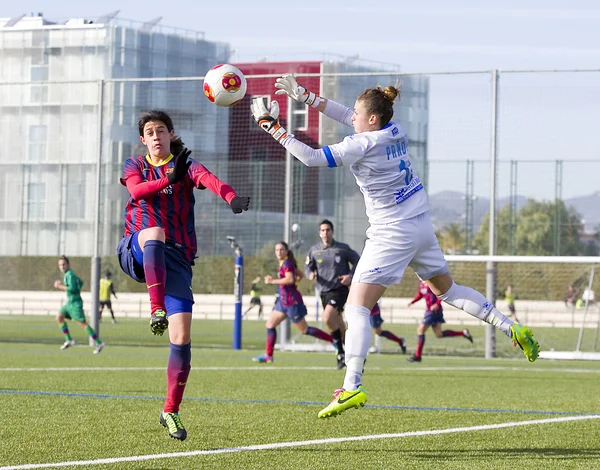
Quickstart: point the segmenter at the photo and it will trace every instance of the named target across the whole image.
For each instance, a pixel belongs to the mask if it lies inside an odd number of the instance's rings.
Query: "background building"
[[[193,81],[173,86],[167,81],[144,82],[131,79],[201,76],[214,64],[227,61],[230,53],[228,45],[205,40],[202,33],[164,28],[154,22],[143,23],[121,22],[113,14],[90,21],[79,18],[56,23],[39,16],[0,20],[0,124],[4,132],[0,144],[0,164],[3,170],[0,179],[0,255],[90,255],[93,251],[93,222],[99,209],[102,219],[101,254],[112,254],[122,231],[122,217],[125,195],[118,182],[124,160],[135,153],[139,138],[136,119],[142,109],[161,108],[172,114],[182,139],[193,149],[207,153],[216,153],[219,146],[215,134],[206,133],[206,128],[226,126],[226,116],[220,114],[202,97],[201,82]],[[102,152],[102,179],[100,209],[96,205],[96,173],[101,148]],[[101,98],[99,80],[105,81]]]
[[[128,194],[118,181],[126,158],[146,152],[139,142],[137,117],[141,111],[156,108],[165,110],[172,116],[176,131],[197,159],[240,193],[252,196],[252,211],[235,218],[227,206],[208,191],[196,192],[196,214],[199,255],[231,254],[224,236],[233,234],[250,255],[283,238],[285,194],[285,150],[253,123],[249,107],[252,97],[274,98],[273,78],[284,73],[309,74],[300,80],[309,88],[351,107],[358,92],[377,83],[388,84],[398,80],[394,74],[368,75],[373,69],[347,62],[313,61],[237,64],[248,78],[248,91],[244,101],[232,108],[218,108],[204,98],[201,78],[214,64],[228,62],[231,48],[226,44],[207,41],[202,33],[162,27],[157,20],[141,23],[120,21],[114,13],[92,21],[80,18],[51,23],[41,15],[0,20],[0,124],[6,137],[0,140],[0,255],[53,256],[65,253],[74,256],[90,256],[94,251],[95,219],[99,220],[99,255],[112,256],[123,231],[122,213]],[[294,159],[292,189],[292,221],[300,226],[294,237],[305,237],[307,244],[317,240],[315,224],[324,217],[334,220],[337,236],[358,248],[362,245],[367,225],[363,200],[348,169],[308,168]],[[428,78],[403,78],[403,98],[394,117],[408,129],[416,171],[426,180]],[[287,99],[279,97],[282,122],[305,143],[317,147],[340,141],[353,130],[325,118],[315,110],[294,102],[291,128],[288,124]],[[96,191],[99,173],[101,182],[98,206]]]

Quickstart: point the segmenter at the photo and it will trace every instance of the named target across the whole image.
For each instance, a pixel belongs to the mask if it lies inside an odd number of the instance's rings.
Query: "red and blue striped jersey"
[[[442,301],[434,294],[426,283],[420,282],[418,293],[412,301],[414,303],[422,298],[425,298],[427,312],[431,312],[434,304],[440,306],[436,313],[442,313]]]
[[[124,175],[120,181],[128,190],[131,196],[126,204],[124,237],[150,227],[160,227],[164,229],[167,241],[178,245],[184,252],[190,262],[196,257],[197,245],[195,229],[194,207],[195,203],[194,188],[203,189],[207,188],[229,203],[236,195],[235,191],[227,184],[221,181],[201,164],[193,159],[187,175],[180,183],[170,184],[167,175],[173,171],[175,158],[171,155],[158,165],[154,164],[148,156],[130,157],[124,164]]]
[[[280,265],[279,270],[279,278],[284,279],[287,272],[291,272],[295,283],[288,285],[279,285],[279,295],[283,306],[287,307],[295,305],[299,305],[303,304],[303,299],[301,294],[298,290],[296,283],[297,276],[296,275],[296,269],[293,264],[289,259],[285,259]]]
[[[381,311],[378,303],[376,303],[372,310],[371,309],[370,316],[373,316],[380,315]]]

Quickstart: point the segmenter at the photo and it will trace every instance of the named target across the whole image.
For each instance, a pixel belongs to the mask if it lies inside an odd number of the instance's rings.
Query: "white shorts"
[[[412,218],[400,221],[394,224],[370,226],[366,233],[367,239],[353,277],[353,282],[375,284],[386,286],[400,283],[407,265],[411,267],[423,281],[448,272],[448,266],[441,250],[430,219],[428,211]]]

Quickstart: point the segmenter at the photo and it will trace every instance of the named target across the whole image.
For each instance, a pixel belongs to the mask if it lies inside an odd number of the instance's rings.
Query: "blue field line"
[[[492,409],[480,408],[444,407],[410,406],[394,405],[365,405],[365,408],[420,411],[450,411],[484,413],[530,414],[531,415],[563,415],[567,416],[590,415],[596,415],[596,413],[582,412],[551,411],[529,410]],[[56,392],[34,391],[0,390],[0,394],[11,395],[29,395],[82,398],[117,399],[128,399],[155,400],[164,401],[164,397],[150,396],[96,394]],[[215,402],[228,403],[268,404],[273,405],[297,405],[320,406],[326,405],[328,403],[307,401],[291,401],[260,399],[240,399],[218,398],[201,398],[184,398],[184,401]]]

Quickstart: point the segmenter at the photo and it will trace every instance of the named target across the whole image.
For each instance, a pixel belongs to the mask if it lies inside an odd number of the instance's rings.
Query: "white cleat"
[[[75,345],[75,340],[73,340],[72,339],[64,342],[60,349],[63,350],[64,350],[70,347]]]
[[[93,354],[99,354],[104,348],[106,343],[102,342],[98,344],[97,344],[93,352]]]

